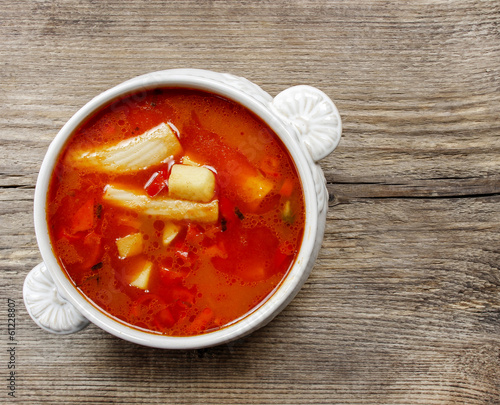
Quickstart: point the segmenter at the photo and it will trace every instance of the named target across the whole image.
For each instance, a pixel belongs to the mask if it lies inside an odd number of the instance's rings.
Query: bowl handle
[[[338,110],[333,102],[327,95],[317,88],[305,85],[299,85],[287,89],[278,94],[273,100],[272,105],[277,114],[294,128],[300,142],[305,145],[313,161],[316,162],[330,154],[337,146],[341,138],[342,130],[341,119]]]
[[[308,153],[305,153],[312,173],[315,185],[319,215],[326,215],[329,195],[326,186],[326,180],[318,161],[333,152],[340,141],[342,132],[342,125],[340,115],[333,101],[319,89],[305,85],[299,85],[287,89],[278,94],[271,103],[271,108],[292,130],[301,147],[303,144]]]
[[[28,312],[31,317],[38,326],[47,331],[56,334],[71,334],[79,331],[87,326],[89,322],[71,303],[61,296],[47,268],[44,263],[40,263],[30,271],[25,280],[23,288],[23,296],[25,305]]]

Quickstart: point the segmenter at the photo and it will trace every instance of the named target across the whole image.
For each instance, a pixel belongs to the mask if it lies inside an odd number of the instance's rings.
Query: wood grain
[[[445,0],[399,1],[377,0],[173,1],[5,0],[0,7],[0,220],[0,290],[2,319],[6,320],[8,297],[17,301],[17,399],[6,396],[8,336],[6,322],[0,328],[0,403],[44,404],[500,404],[500,2],[484,0]],[[39,167],[50,142],[67,119],[96,94],[131,77],[151,71],[179,67],[203,68],[245,76],[273,95],[295,84],[308,84],[322,89],[337,103],[345,126],[338,150],[320,162],[328,182],[330,205],[324,243],[314,271],[296,299],[268,326],[237,342],[205,350],[163,351],[138,346],[116,338],[91,325],[81,333],[69,336],[53,336],[36,327],[22,304],[22,286],[27,272],[41,260],[34,234],[32,214],[34,188]]]

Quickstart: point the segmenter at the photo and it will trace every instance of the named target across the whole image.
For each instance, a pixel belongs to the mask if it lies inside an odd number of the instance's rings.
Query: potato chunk
[[[118,239],[116,240],[116,244],[120,258],[124,258],[131,257],[137,255],[141,253],[143,249],[143,238],[142,233],[134,233]]]
[[[247,177],[243,180],[240,194],[241,192],[241,196],[245,202],[250,203],[254,205],[258,205],[272,190],[275,184],[270,180],[259,174],[260,175]]]
[[[215,191],[215,177],[212,171],[204,167],[193,166],[189,165],[177,164],[172,166],[171,173],[169,179],[169,192],[172,197],[187,200],[201,202],[208,202],[213,198]]]
[[[163,243],[166,247],[167,246],[173,241],[179,232],[180,232],[181,228],[180,226],[171,222],[167,222],[164,227],[163,234]]]
[[[135,276],[130,285],[141,289],[146,290],[148,286],[151,271],[153,264],[150,262],[148,260]]]
[[[98,149],[81,151],[75,151],[68,155],[68,159],[74,164],[82,166],[90,166],[96,170],[107,172],[122,173],[138,171],[161,163],[170,157],[178,155],[182,152],[182,147],[177,137],[172,130],[167,124],[163,123],[147,131],[141,135],[126,139],[114,145],[107,147]]]

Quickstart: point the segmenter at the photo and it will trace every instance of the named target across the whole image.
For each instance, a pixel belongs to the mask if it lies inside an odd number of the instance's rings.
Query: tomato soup
[[[159,88],[119,99],[98,112],[74,133],[59,156],[50,182],[47,204],[47,218],[52,246],[56,257],[70,280],[89,301],[113,318],[139,329],[171,336],[191,336],[217,330],[242,318],[265,300],[285,278],[298,253],[304,232],[305,212],[303,192],[296,168],[280,139],[264,122],[243,106],[211,93],[183,88]]]

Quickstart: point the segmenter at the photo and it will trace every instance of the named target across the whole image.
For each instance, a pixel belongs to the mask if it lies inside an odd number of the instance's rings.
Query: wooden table
[[[500,2],[492,0],[445,0],[399,1],[371,0],[178,1],[4,0],[0,6],[0,308],[3,321],[0,331],[0,403],[29,404],[500,404]],[[192,67],[232,73],[252,80],[273,95],[297,83],[319,87],[336,102],[343,120],[343,138],[336,152],[321,161],[331,198],[324,243],[312,275],[295,300],[269,325],[238,342],[209,349],[184,351],[154,350],[123,341],[92,325],[80,333],[67,336],[51,335],[35,326],[24,307],[21,290],[27,273],[41,260],[34,234],[32,214],[34,189],[39,167],[50,141],[69,117],[96,94],[127,79],[146,72],[177,67]],[[8,396],[8,299],[15,301],[17,347],[15,351],[16,400]]]

